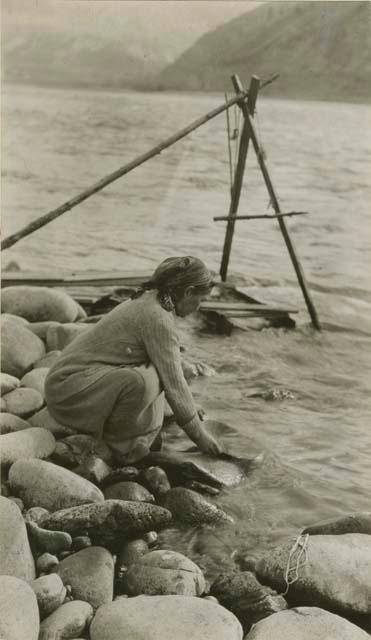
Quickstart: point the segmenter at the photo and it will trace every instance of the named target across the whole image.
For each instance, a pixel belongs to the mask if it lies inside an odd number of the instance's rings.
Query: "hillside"
[[[189,90],[229,90],[231,86],[229,79],[232,73],[238,73],[244,83],[248,83],[250,76],[255,73],[263,79],[275,73],[280,73],[280,79],[265,90],[265,95],[295,98],[365,101],[371,101],[371,2],[322,2],[268,3],[221,26],[203,36],[174,62],[159,74],[155,85],[156,89]]]

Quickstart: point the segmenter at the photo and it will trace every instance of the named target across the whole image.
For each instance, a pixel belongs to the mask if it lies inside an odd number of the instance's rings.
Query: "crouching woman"
[[[179,343],[175,325],[175,316],[183,317],[197,310],[202,299],[212,286],[212,275],[200,259],[188,257],[167,258],[160,264],[151,277],[132,298],[120,304],[97,323],[87,329],[64,349],[60,357],[50,370],[46,380],[45,391],[48,410],[55,420],[79,433],[90,434],[105,441],[110,447],[121,464],[132,463],[146,456],[163,425],[165,398],[168,402],[178,424],[202,452],[217,456],[222,450],[217,440],[207,433],[200,420],[191,392],[183,374]]]

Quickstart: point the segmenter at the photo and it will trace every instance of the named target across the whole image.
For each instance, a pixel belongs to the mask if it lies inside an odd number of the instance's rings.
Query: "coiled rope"
[[[299,534],[294,543],[290,551],[286,568],[284,575],[284,579],[286,584],[286,589],[281,595],[286,596],[289,590],[290,585],[294,584],[299,578],[299,570],[307,564],[308,558],[308,548],[309,534]],[[297,553],[296,560],[294,557]],[[302,560],[303,556],[305,560]],[[293,562],[295,564],[291,566]]]

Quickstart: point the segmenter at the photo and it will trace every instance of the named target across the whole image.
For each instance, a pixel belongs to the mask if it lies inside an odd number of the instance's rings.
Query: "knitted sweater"
[[[157,299],[157,291],[148,291],[137,299],[125,301],[119,305],[97,323],[82,333],[67,346],[49,372],[48,379],[56,385],[59,380],[64,382],[63,387],[66,388],[65,381],[73,374],[73,387],[70,395],[86,388],[95,380],[104,375],[107,366],[136,366],[152,362],[156,369],[163,387],[168,402],[179,425],[184,426],[191,421],[191,426],[198,423],[196,408],[189,388],[182,370],[179,341],[176,332],[174,314],[163,309]]]

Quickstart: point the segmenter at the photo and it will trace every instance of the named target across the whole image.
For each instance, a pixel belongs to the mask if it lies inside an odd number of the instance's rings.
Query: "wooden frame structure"
[[[244,89],[237,75],[233,75],[232,80],[236,96],[228,100],[223,104],[166,139],[145,153],[106,176],[71,199],[44,215],[39,217],[17,232],[5,238],[1,243],[1,249],[8,249],[23,238],[49,223],[118,179],[124,176],[148,160],[154,157],[221,113],[236,105],[240,108],[243,115],[243,124],[238,151],[238,159],[234,178],[231,190],[231,201],[228,216],[222,216],[213,220],[226,220],[227,224],[220,270],[222,282],[226,280],[236,220],[256,218],[276,218],[278,222],[297,276],[314,328],[321,329],[317,314],[306,282],[304,273],[285,223],[285,216],[298,215],[306,212],[281,213],[279,203],[266,164],[263,151],[260,147],[253,122],[254,113],[259,90],[273,81],[275,77],[262,84],[257,76],[252,76],[248,92]],[[259,215],[251,216],[237,216],[243,182],[246,162],[250,139],[254,148],[265,183],[275,212],[274,216]],[[16,285],[17,276],[11,279]],[[9,287],[9,277],[6,281]],[[17,284],[21,284],[21,277]]]

